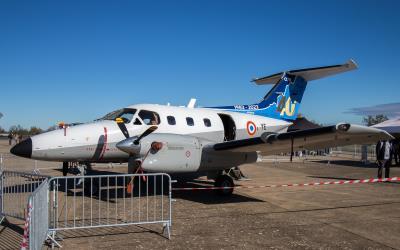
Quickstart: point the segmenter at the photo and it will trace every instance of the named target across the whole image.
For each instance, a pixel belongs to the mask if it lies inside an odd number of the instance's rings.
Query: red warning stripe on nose
[[[99,160],[103,158],[106,150],[107,148],[107,137],[108,137],[107,133],[107,129],[108,128],[104,127],[104,141],[101,153],[99,159]]]

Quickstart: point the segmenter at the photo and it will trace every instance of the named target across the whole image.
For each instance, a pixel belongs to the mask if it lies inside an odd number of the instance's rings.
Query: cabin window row
[[[167,121],[169,125],[176,125],[176,121],[174,116],[167,116]],[[194,121],[192,117],[186,117],[186,124],[189,126],[195,126]],[[206,127],[211,127],[211,123],[210,119],[206,118],[205,119],[204,117],[203,122]]]
[[[135,115],[137,111],[136,109],[126,108],[114,111],[104,116],[101,120],[115,120],[119,119],[122,122],[126,124],[131,122]],[[147,125],[156,125],[160,124],[160,118],[159,114],[153,111],[145,110],[140,110],[138,114],[139,119],[137,117],[133,122],[134,125],[142,125],[142,122]],[[167,116],[167,121],[169,125],[176,125],[176,121],[174,116]],[[188,126],[193,126],[195,125],[193,117],[186,117],[186,122]],[[210,119],[204,118],[203,120],[204,126],[209,127],[212,125]]]

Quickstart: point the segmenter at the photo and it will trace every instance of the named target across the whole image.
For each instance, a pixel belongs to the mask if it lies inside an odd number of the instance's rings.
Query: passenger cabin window
[[[204,118],[203,121],[205,126],[207,127],[211,127],[211,123],[210,119],[206,118]]]
[[[160,124],[160,119],[159,115],[155,112],[146,110],[141,110],[138,115],[143,121],[146,125],[156,125]]]
[[[167,120],[169,125],[176,125],[176,121],[174,116],[167,116]]]
[[[136,112],[136,109],[133,109],[125,108],[123,109],[117,110],[110,113],[109,113],[99,120],[117,120],[115,119],[120,118],[122,119],[124,123],[130,123],[133,117]]]
[[[188,126],[194,126],[194,122],[193,118],[189,117],[186,117],[186,121]]]

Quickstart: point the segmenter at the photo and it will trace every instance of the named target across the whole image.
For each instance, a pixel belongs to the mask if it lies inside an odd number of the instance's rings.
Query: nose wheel
[[[214,185],[216,187],[221,189],[216,189],[217,194],[224,196],[228,196],[232,194],[234,189],[234,184],[233,180],[230,176],[223,174],[225,175],[219,175],[216,179]]]
[[[62,168],[62,172],[63,176],[67,176],[68,173],[70,173],[74,175],[85,175],[88,169],[89,171],[93,168],[91,168],[91,164],[87,162],[81,163],[83,162],[63,162]]]

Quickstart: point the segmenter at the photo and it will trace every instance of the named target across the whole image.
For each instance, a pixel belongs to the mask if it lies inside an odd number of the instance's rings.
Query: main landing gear
[[[229,177],[231,176],[224,174],[220,174],[215,180],[214,186],[220,189],[216,189],[217,194],[224,196],[228,196],[232,194],[234,189],[234,183],[232,177]]]
[[[68,173],[70,173],[74,175],[82,175],[84,176],[86,174],[87,170],[91,170],[91,163],[87,162],[63,162],[62,170],[63,176],[67,176]]]

